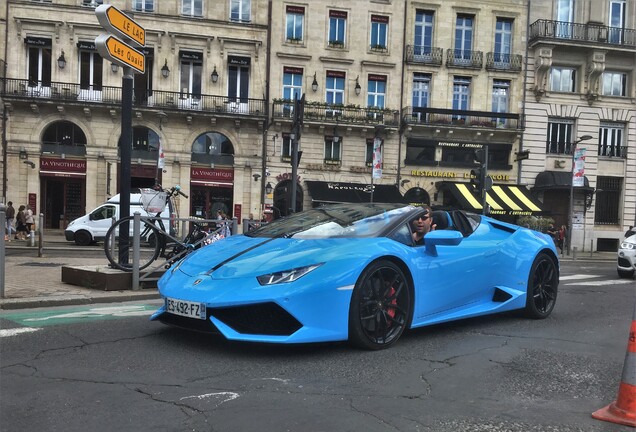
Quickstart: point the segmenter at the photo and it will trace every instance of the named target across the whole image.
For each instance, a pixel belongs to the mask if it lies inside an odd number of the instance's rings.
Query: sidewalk
[[[145,289],[134,291],[129,289],[118,291],[104,291],[67,284],[61,281],[61,266],[80,266],[107,265],[108,261],[104,255],[100,258],[72,257],[62,256],[56,251],[83,249],[102,250],[101,245],[82,248],[66,241],[62,230],[45,230],[44,235],[43,257],[38,257],[37,241],[34,247],[27,246],[28,242],[16,240],[5,242],[5,247],[8,252],[19,249],[23,252],[22,256],[5,256],[5,277],[4,298],[0,300],[0,310],[86,304],[118,302],[136,300],[159,299],[157,289]]]
[[[72,250],[102,250],[101,245],[83,248],[66,241],[61,230],[45,230],[44,235],[43,257],[38,257],[37,241],[35,247],[29,247],[25,241],[13,241],[4,245],[7,251],[14,249],[23,249],[29,256],[5,256],[5,278],[4,299],[0,299],[0,309],[14,309],[115,302],[136,300],[159,299],[157,289],[104,291],[76,286],[61,282],[61,266],[77,266],[108,265],[107,258],[61,257],[55,251]],[[585,262],[612,262],[616,262],[616,252],[581,252],[572,257],[559,257],[562,262],[570,261]]]

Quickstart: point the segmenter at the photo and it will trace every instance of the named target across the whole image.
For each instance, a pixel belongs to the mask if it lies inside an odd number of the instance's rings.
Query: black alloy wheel
[[[554,261],[546,253],[540,253],[535,259],[531,269],[528,281],[528,286],[526,306],[526,314],[530,317],[536,319],[543,319],[549,316],[555,306],[557,295],[559,279],[558,270]]]
[[[400,268],[391,261],[381,260],[373,263],[364,270],[357,282],[352,294],[349,317],[349,338],[352,343],[362,348],[375,350],[387,348],[396,342],[410,323],[412,310],[412,299],[410,283]]]

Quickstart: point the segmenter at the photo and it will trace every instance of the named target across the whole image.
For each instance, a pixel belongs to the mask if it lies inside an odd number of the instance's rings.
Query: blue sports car
[[[228,339],[272,343],[299,343],[346,340],[365,349],[381,349],[393,345],[406,329],[522,308],[530,318],[540,319],[549,316],[555,306],[559,277],[558,255],[551,238],[541,233],[487,217],[462,211],[433,211],[432,215],[435,228],[424,236],[424,245],[418,246],[413,239],[414,221],[423,216],[425,209],[408,205],[367,203],[335,205],[312,209],[284,218],[245,234],[230,237],[195,251],[176,263],[163,275],[158,284],[164,305],[150,318],[168,324],[195,330],[219,333]]]

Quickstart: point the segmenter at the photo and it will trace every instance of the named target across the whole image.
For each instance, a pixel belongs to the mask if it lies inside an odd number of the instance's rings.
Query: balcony
[[[383,125],[393,127],[399,126],[399,110],[385,109],[370,107],[365,108],[357,106],[333,104],[329,104],[320,102],[305,101],[303,121],[308,122],[359,125]],[[288,119],[293,122],[294,117],[293,112],[294,102],[290,100],[274,100],[273,105],[272,116],[276,119]]]
[[[422,125],[436,127],[440,126],[445,127],[457,127],[471,129],[478,128],[482,128],[486,130],[511,130],[515,131],[523,128],[518,114],[447,109],[433,108],[407,107],[403,111],[404,118],[404,123],[411,125]]]
[[[5,101],[17,101],[51,103],[65,102],[70,104],[77,103],[83,106],[95,104],[106,106],[121,105],[122,95],[122,87],[102,86],[93,86],[89,88],[83,88],[78,84],[58,82],[45,83],[32,83],[24,79],[3,78],[0,93]],[[190,111],[211,114],[225,114],[233,116],[240,115],[265,117],[265,101],[261,99],[239,98],[223,96],[154,90],[149,91],[135,91],[133,104],[134,108],[155,108],[166,110]]]
[[[493,71],[497,71],[520,72],[522,69],[522,56],[515,54],[506,54],[489,52],[486,56],[486,70]]]
[[[447,52],[446,66],[449,67],[480,70],[483,65],[483,52],[479,51],[464,50],[458,49],[448,49]]]
[[[405,61],[408,63],[421,64],[425,64],[435,66],[441,66],[443,55],[443,49],[436,47],[430,47],[415,45],[407,45],[406,50],[406,57]]]
[[[586,24],[573,23],[549,20],[538,20],[530,25],[529,38],[530,47],[541,41],[558,42],[562,42],[570,45],[574,44],[595,45],[607,48],[627,48],[631,50],[636,49],[636,30],[632,29],[626,29],[615,27],[609,27],[596,22],[590,22]]]

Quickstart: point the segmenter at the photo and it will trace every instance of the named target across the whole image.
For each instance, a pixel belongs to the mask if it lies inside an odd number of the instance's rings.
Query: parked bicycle
[[[188,253],[200,247],[211,234],[207,233],[204,224],[191,220],[189,232],[182,240],[174,235],[176,219],[171,216],[167,230],[161,214],[167,204],[174,208],[174,198],[178,195],[188,198],[178,185],[168,189],[141,189],[142,206],[148,213],[155,213],[155,216],[140,216],[139,261],[139,270],[145,269],[160,257],[166,258],[166,268]],[[133,233],[134,215],[117,220],[109,229],[104,240],[104,247],[107,259],[112,267],[127,271],[132,271]],[[119,228],[128,223],[129,241],[122,245],[119,240]],[[130,259],[125,263],[119,263],[120,250],[124,248]]]

